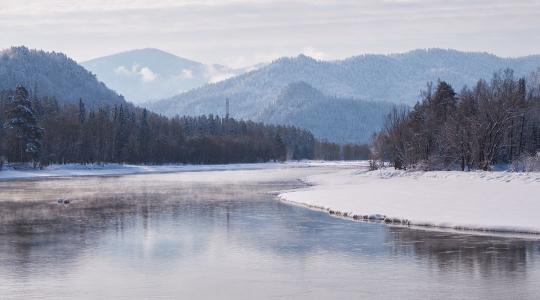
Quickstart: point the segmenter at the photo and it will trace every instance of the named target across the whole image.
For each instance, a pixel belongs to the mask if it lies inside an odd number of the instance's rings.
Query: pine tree
[[[41,149],[41,139],[43,135],[43,129],[38,126],[36,117],[30,101],[28,97],[28,91],[23,87],[19,85],[16,89],[11,102],[12,108],[7,112],[8,119],[6,123],[6,127],[14,131],[19,143],[19,156],[20,162],[24,162],[29,158],[34,161],[34,168]]]
[[[80,97],[79,102],[79,118],[80,124],[84,124],[86,119],[86,112],[85,105],[82,99]]]
[[[5,148],[5,142],[4,123],[4,118],[5,103],[4,98],[2,93],[0,93],[0,171],[2,170],[4,162]]]
[[[116,136],[116,143],[115,148],[116,152],[115,154],[117,162],[125,162],[127,157],[127,151],[126,147],[128,142],[129,135],[128,133],[126,113],[125,114],[123,105],[121,105],[117,111],[117,115],[116,120],[118,124],[118,130]]]
[[[139,156],[143,162],[148,163],[149,161],[149,154],[148,147],[150,136],[150,129],[148,121],[148,114],[147,109],[143,109],[141,120],[140,128],[138,136],[138,143],[139,147],[138,152]]]
[[[276,134],[273,141],[272,150],[274,158],[274,160],[283,161],[287,160],[286,159],[286,147],[282,139],[279,134]]]

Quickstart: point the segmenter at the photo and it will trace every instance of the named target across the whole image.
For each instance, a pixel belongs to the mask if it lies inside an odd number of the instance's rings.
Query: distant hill
[[[130,101],[138,103],[145,101],[157,100],[184,92],[211,82],[216,82],[243,73],[246,69],[234,69],[220,65],[208,65],[174,55],[158,49],[149,48],[128,51],[86,61],[80,64],[97,75],[98,79],[104,82],[110,87],[123,95]]]
[[[308,129],[317,137],[340,143],[347,143],[368,142],[373,134],[381,128],[385,117],[394,105],[387,102],[378,102],[344,98],[328,97],[304,82],[294,82],[285,87],[276,100],[267,107],[261,114],[259,120],[266,123],[290,125]]]
[[[495,71],[507,68],[513,69],[517,75],[524,76],[540,67],[540,55],[517,58],[502,58],[486,53],[471,53],[439,49],[429,50],[417,50],[403,54],[385,55],[365,55],[337,61],[318,61],[303,55],[293,58],[281,58],[266,66],[251,72],[214,84],[210,84],[155,103],[151,107],[163,113],[172,115],[178,113],[196,114],[207,113],[223,113],[224,98],[230,97],[234,116],[249,118],[255,117],[262,111],[260,105],[265,106],[274,101],[284,87],[293,82],[303,81],[325,94],[334,96],[387,102],[413,104],[419,99],[420,90],[424,89],[427,82],[441,79],[450,83],[458,90],[465,85],[471,85],[481,78],[490,79]]]
[[[401,54],[383,55],[363,55],[335,61],[318,61],[304,55],[292,58],[282,58],[256,70],[213,84],[209,84],[167,99],[148,104],[149,108],[168,115],[183,114],[191,115],[212,114],[224,115],[225,98],[230,98],[232,117],[256,120],[285,120],[285,116],[279,116],[281,110],[270,108],[274,102],[282,103],[280,107],[286,107],[283,90],[293,83],[302,81],[328,97],[349,99],[350,103],[360,99],[367,101],[378,101],[411,105],[419,100],[420,91],[425,89],[427,82],[442,79],[453,85],[457,91],[465,85],[471,85],[481,78],[490,79],[495,71],[507,68],[513,69],[518,76],[524,76],[540,67],[540,55],[517,58],[503,58],[487,53],[472,53],[441,49],[417,50]],[[352,134],[356,131],[351,123],[344,129]],[[320,126],[328,125],[322,119]],[[338,101],[339,105],[343,105],[343,101]]]
[[[20,83],[37,96],[47,96],[54,97],[61,103],[67,103],[69,102],[78,103],[80,97],[89,105],[97,105],[125,103],[124,98],[108,88],[102,83],[97,80],[95,76],[62,53],[52,52],[47,52],[39,50],[31,50],[25,47],[14,47],[0,51],[0,90],[12,90]]]

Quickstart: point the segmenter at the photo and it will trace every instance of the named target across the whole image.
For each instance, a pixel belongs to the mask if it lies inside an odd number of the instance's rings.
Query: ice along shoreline
[[[419,229],[453,231],[468,233],[496,235],[523,235],[540,239],[540,173],[486,172],[459,172],[447,171],[425,172],[407,172],[391,170],[373,171],[364,170],[345,170],[324,174],[309,176],[303,179],[310,187],[284,192],[277,196],[281,201],[329,213],[334,216],[353,220],[384,223],[393,226],[405,226]]]
[[[254,163],[233,164],[198,165],[186,164],[156,165],[106,164],[86,164],[88,165],[76,164],[53,165],[40,169],[16,170],[12,168],[4,168],[0,173],[0,181],[40,179],[91,176],[115,176],[141,174],[188,172],[223,171],[246,170],[263,170],[268,169],[312,167],[335,166],[349,167],[360,166],[364,162],[336,162],[312,161],[304,160],[306,161]]]

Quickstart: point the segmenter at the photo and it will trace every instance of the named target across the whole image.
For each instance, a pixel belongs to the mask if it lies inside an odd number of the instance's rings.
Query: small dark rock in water
[[[63,202],[65,204],[70,204],[70,200],[65,199]]]
[[[59,198],[57,201],[58,204],[62,204],[64,201],[64,199]]]

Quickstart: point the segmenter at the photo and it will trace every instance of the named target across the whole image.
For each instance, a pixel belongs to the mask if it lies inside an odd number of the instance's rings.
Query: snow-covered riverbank
[[[364,162],[335,162],[313,161],[301,161],[297,162],[271,163],[233,164],[211,165],[161,165],[155,166],[120,164],[91,164],[85,165],[75,164],[53,165],[47,167],[43,169],[37,169],[17,170],[10,168],[4,168],[0,173],[0,180],[29,179],[56,177],[91,176],[109,176],[135,174],[150,173],[185,172],[220,171],[247,170],[272,169],[285,168],[311,167],[334,166],[361,166]]]
[[[303,161],[299,162],[247,164],[215,165],[174,165],[152,166],[108,164],[102,165],[54,165],[41,170],[21,170],[5,169],[0,172],[0,180],[32,179],[56,177],[91,176],[106,176],[153,173],[178,172],[229,171],[244,171],[245,175],[261,181],[272,179],[292,180],[300,178],[312,186],[282,193],[278,196],[283,200],[312,208],[325,210],[335,214],[357,219],[374,219],[396,224],[489,231],[533,233],[540,233],[540,173],[484,172],[402,172],[388,169],[368,172],[366,162],[336,162]],[[199,179],[216,180],[228,175],[221,173],[196,173],[202,176],[188,175]],[[254,170],[269,170],[264,172],[251,172]]]
[[[312,208],[326,210],[332,213],[358,219],[380,219],[388,223],[484,231],[540,233],[540,173],[482,172],[460,172],[448,171],[426,172],[403,172],[387,169],[378,171],[342,170],[331,173],[309,176],[303,180],[314,186],[280,194],[280,199]]]

